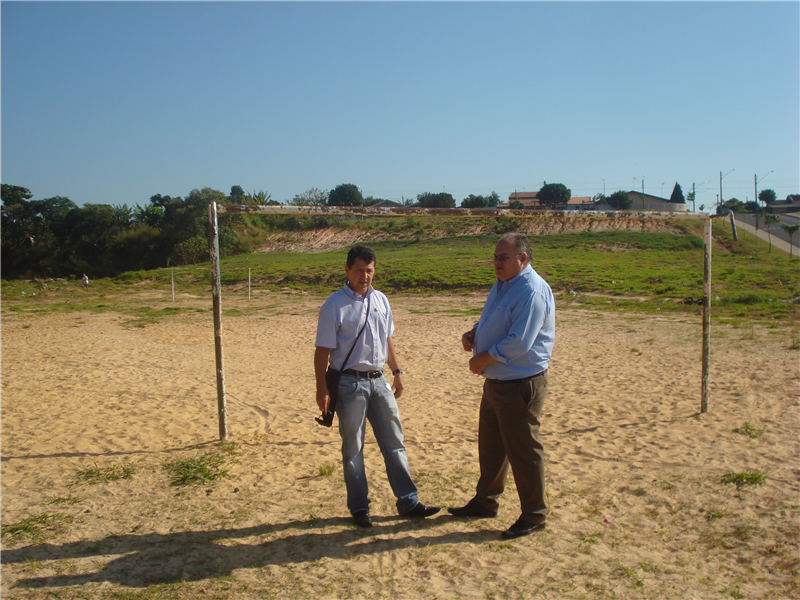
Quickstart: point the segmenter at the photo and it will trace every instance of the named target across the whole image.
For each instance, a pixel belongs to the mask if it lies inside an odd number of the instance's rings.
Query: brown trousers
[[[509,465],[512,470],[521,505],[521,518],[532,523],[542,523],[546,521],[545,478],[543,447],[539,439],[540,417],[548,386],[547,370],[531,378],[511,381],[485,380],[480,408],[479,427],[479,458],[481,475],[476,489],[475,501],[488,510],[496,512],[499,506],[497,499],[504,491]]]

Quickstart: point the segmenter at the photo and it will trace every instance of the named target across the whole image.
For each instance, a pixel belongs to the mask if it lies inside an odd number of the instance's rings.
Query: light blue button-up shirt
[[[553,349],[555,330],[555,302],[550,286],[528,265],[518,275],[507,282],[498,279],[491,290],[476,327],[474,353],[479,354],[486,351],[498,362],[488,365],[484,371],[484,376],[490,379],[507,380],[518,379],[535,375],[547,369]]]
[[[381,370],[388,360],[388,347],[387,340],[395,331],[389,302],[385,295],[370,286],[366,297],[362,297],[345,283],[343,288],[329,297],[319,311],[318,325],[315,346],[331,349],[329,363],[333,369],[340,370],[346,368],[361,371]],[[344,360],[349,352],[360,329],[364,323],[367,303],[369,297],[370,314],[367,325],[356,344],[347,365],[343,365]]]

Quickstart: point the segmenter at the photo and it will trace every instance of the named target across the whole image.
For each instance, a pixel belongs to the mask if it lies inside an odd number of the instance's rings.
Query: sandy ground
[[[800,381],[800,351],[789,349],[799,334],[782,325],[713,326],[710,413],[700,414],[701,317],[646,316],[563,309],[557,314],[557,339],[543,424],[550,515],[545,533],[508,542],[498,535],[518,517],[519,506],[511,476],[497,519],[471,521],[440,514],[427,520],[398,519],[378,450],[370,433],[366,452],[375,528],[354,529],[346,511],[337,432],[316,425],[312,365],[316,314],[322,299],[298,294],[263,293],[252,300],[225,298],[224,333],[230,446],[219,446],[210,301],[188,297],[139,299],[153,308],[196,307],[143,325],[122,312],[2,313],[2,598],[792,598],[798,595],[800,491],[798,449]],[[397,346],[406,374],[406,391],[400,402],[411,466],[424,503],[458,507],[471,498],[478,472],[476,426],[482,379],[469,373],[459,337],[476,318],[464,311],[481,307],[481,296],[393,297]],[[221,457],[230,477],[200,485],[172,486],[166,464],[208,455]],[[766,473],[765,484],[741,487],[720,481],[725,471]],[[91,484],[80,473],[127,467],[130,477]],[[741,433],[747,423],[756,438]]]

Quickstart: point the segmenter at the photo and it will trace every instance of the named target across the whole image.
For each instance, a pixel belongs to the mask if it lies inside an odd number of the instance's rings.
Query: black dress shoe
[[[506,531],[502,532],[501,537],[505,539],[510,539],[525,536],[545,529],[545,523],[531,523],[520,518],[510,527]]]
[[[468,504],[462,507],[454,508],[448,508],[448,512],[453,515],[459,517],[486,518],[493,518],[497,516],[497,512],[485,509],[472,499]]]
[[[363,528],[368,528],[373,526],[368,510],[361,510],[363,511],[358,511],[352,515],[353,523],[357,526]]]
[[[407,517],[424,518],[437,514],[441,510],[440,507],[427,506],[420,502],[418,502],[414,508],[400,516]]]

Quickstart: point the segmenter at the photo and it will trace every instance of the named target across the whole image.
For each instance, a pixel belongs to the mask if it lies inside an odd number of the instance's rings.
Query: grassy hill
[[[259,252],[222,259],[223,298],[248,298],[248,271],[254,292],[301,292],[326,295],[342,286],[345,248],[356,242],[370,242],[379,257],[375,286],[388,293],[431,294],[486,293],[495,280],[489,259],[499,235],[508,230],[524,230],[531,234],[534,268],[552,285],[560,307],[578,306],[617,310],[662,311],[695,314],[702,295],[703,268],[702,225],[701,219],[624,219],[624,229],[610,229],[611,222],[588,217],[570,221],[557,217],[548,220],[521,219],[418,218],[408,217],[344,222],[329,227],[278,233],[272,244],[286,244],[305,251]],[[797,319],[800,308],[800,261],[740,232],[739,241],[733,241],[729,223],[715,219],[712,276],[715,317]],[[78,281],[2,282],[3,310],[33,310],[46,300],[58,300],[61,308],[98,305],[98,299],[118,298],[122,293],[158,292],[169,297],[173,274],[178,293],[209,298],[211,277],[209,263],[149,271],[127,272],[112,279],[93,281],[88,294],[77,293]],[[325,238],[328,249],[312,248],[314,239]]]

